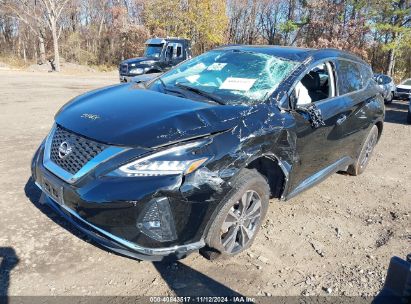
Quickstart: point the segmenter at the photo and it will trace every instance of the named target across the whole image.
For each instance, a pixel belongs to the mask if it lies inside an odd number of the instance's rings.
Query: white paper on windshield
[[[187,71],[194,72],[194,71],[199,72],[204,71],[202,70],[206,69],[206,65],[205,64],[201,62],[202,63],[197,63],[197,64],[187,69]]]
[[[185,78],[191,83],[193,83],[197,81],[200,77],[200,75],[191,75],[186,77]]]
[[[256,79],[241,78],[229,77],[220,85],[219,89],[233,90],[244,91],[248,91],[253,85],[256,80]]]
[[[207,70],[214,71],[220,71],[228,64],[226,63],[220,63],[216,62],[214,63],[209,66],[208,66]]]

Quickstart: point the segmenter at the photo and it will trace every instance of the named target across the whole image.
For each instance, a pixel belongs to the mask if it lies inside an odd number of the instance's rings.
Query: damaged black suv
[[[270,197],[286,201],[338,171],[344,171],[356,176],[364,171],[383,129],[384,103],[369,65],[357,57],[340,51],[256,46],[228,46],[212,50],[182,64],[144,85],[132,83],[117,85],[90,92],[67,103],[55,116],[55,125],[35,154],[32,165],[32,177],[44,193],[43,199],[65,218],[97,242],[116,252],[140,259],[158,260],[170,255],[179,258],[199,249],[211,258],[220,255],[230,256],[240,253],[251,245],[267,212]]]

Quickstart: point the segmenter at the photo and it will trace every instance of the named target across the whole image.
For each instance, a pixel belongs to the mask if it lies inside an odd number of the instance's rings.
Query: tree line
[[[60,70],[60,57],[71,62],[90,65],[116,65],[123,59],[141,55],[144,47],[144,41],[150,37],[182,37],[191,39],[194,56],[219,45],[230,44],[263,44],[318,48],[332,47],[349,51],[358,55],[370,63],[375,71],[393,75],[398,79],[411,76],[411,0],[390,1],[386,0],[29,0],[0,0],[0,56],[4,58],[13,58],[27,62],[45,63],[49,60],[53,62],[56,70]]]

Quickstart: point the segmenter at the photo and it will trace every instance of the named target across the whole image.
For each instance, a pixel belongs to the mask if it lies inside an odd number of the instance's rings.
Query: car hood
[[[131,64],[137,64],[143,61],[149,60],[152,61],[158,61],[158,58],[150,57],[135,57],[137,58],[133,58],[125,60],[120,63],[125,64],[123,63]]]
[[[398,85],[397,88],[404,89],[410,89],[411,91],[411,85]]]
[[[55,117],[56,123],[65,128],[88,138],[105,143],[124,146],[154,147],[228,130],[238,124],[242,114],[248,107],[244,106],[216,105],[209,103],[191,100],[144,89],[139,88],[134,84],[124,84],[109,87],[90,92],[76,98],[62,107]]]

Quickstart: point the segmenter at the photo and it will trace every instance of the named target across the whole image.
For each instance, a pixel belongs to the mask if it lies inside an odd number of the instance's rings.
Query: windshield
[[[401,84],[406,85],[411,85],[411,79],[408,79],[406,80]]]
[[[205,53],[176,67],[165,74],[158,80],[153,83],[151,87],[156,86],[162,86],[168,89],[173,88],[195,88],[191,91],[203,92],[231,104],[240,103],[249,103],[260,102],[266,99],[290,73],[298,64],[298,62],[294,62],[281,58],[259,53],[231,50],[227,51],[221,50],[216,50]]]
[[[146,48],[144,54],[145,57],[150,57],[159,58],[161,54],[162,48],[163,50],[163,45],[146,45]]]

